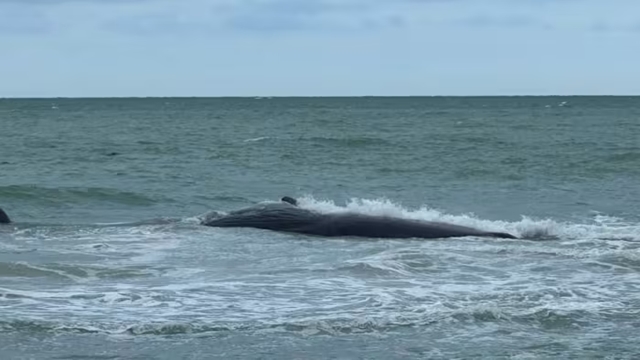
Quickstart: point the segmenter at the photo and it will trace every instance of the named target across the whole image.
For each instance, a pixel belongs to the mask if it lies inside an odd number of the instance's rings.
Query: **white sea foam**
[[[264,137],[260,137],[245,139],[244,142],[255,142],[265,140],[271,138],[267,136],[262,136]]]
[[[343,206],[336,205],[333,201],[316,199],[309,195],[298,198],[299,206],[325,213],[354,212],[373,215],[390,216],[427,221],[444,222],[474,227],[490,231],[506,231],[527,239],[616,239],[640,241],[640,224],[632,223],[620,218],[599,214],[589,222],[579,223],[562,222],[551,219],[536,219],[523,215],[521,220],[515,222],[488,220],[482,219],[473,214],[449,214],[443,211],[425,205],[416,209],[408,209],[399,204],[387,199],[366,199],[352,198]]]
[[[308,196],[299,199],[300,206],[323,212],[356,212],[453,223],[497,231],[506,231],[534,239],[556,239],[549,241],[533,241],[469,238],[444,241],[387,240],[375,241],[353,241],[310,238],[306,242],[276,232],[258,231],[221,232],[185,221],[168,225],[144,225],[113,227],[32,228],[12,233],[9,250],[17,243],[57,252],[53,262],[75,259],[61,266],[44,261],[23,264],[36,275],[19,281],[7,281],[0,289],[0,306],[6,309],[6,320],[0,327],[11,327],[13,320],[54,323],[54,331],[95,331],[113,334],[160,334],[252,329],[268,331],[299,331],[307,335],[332,333],[381,332],[399,326],[417,327],[450,322],[521,322],[553,324],[555,318],[565,316],[570,319],[588,316],[603,321],[610,315],[628,315],[640,289],[637,273],[640,268],[639,226],[625,219],[599,214],[581,224],[523,217],[520,221],[511,222],[484,220],[472,214],[451,214],[426,206],[410,209],[386,199],[352,199],[344,207]],[[78,255],[95,255],[100,261],[86,260]]]

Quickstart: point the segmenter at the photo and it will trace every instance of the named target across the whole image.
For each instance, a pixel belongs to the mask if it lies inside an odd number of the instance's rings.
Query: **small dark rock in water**
[[[110,156],[115,156],[120,154],[116,152],[112,152],[105,155]]]
[[[297,206],[297,200],[293,198],[288,196],[283,196],[285,197],[281,198],[281,201],[286,202],[295,206]]]
[[[0,165],[9,165],[10,163],[6,161],[2,161],[4,162],[0,162]]]
[[[7,224],[11,222],[11,221],[7,214],[0,207],[0,224]]]

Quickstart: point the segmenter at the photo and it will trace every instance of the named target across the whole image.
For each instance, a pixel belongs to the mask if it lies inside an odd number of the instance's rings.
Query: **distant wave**
[[[294,138],[276,137],[276,138],[269,136],[261,136],[257,137],[244,139],[241,141],[245,143],[262,142],[269,140],[280,142],[285,141],[301,142],[317,144],[323,144],[338,148],[343,147],[356,147],[377,146],[391,144],[388,140],[376,137],[361,136],[347,137],[321,136],[315,136]]]
[[[342,138],[336,137],[319,137],[315,137],[301,138],[300,141],[308,142],[325,144],[333,146],[342,147],[360,147],[377,146],[389,144],[388,141],[380,138],[370,137],[346,137]]]
[[[140,194],[108,188],[94,187],[70,187],[52,188],[33,185],[11,185],[7,186],[0,186],[0,197],[18,200],[34,200],[51,203],[84,203],[90,200],[105,201],[131,205],[146,206],[155,204],[157,200],[148,197]]]
[[[97,333],[113,335],[148,336],[161,336],[185,334],[200,334],[227,332],[271,333],[276,332],[290,333],[308,336],[385,333],[398,331],[405,328],[427,327],[455,323],[462,325],[485,325],[493,323],[505,323],[540,326],[549,329],[558,329],[571,328],[587,321],[614,321],[616,310],[625,310],[618,306],[611,308],[599,308],[596,303],[584,307],[576,303],[569,306],[547,305],[535,306],[520,309],[506,308],[497,302],[485,301],[458,308],[447,304],[436,303],[426,305],[421,309],[399,313],[391,313],[375,315],[365,315],[359,314],[352,317],[342,317],[293,320],[286,320],[274,322],[262,321],[219,321],[206,322],[162,321],[152,322],[144,321],[109,323],[33,320],[0,320],[0,333],[50,333],[54,334],[67,333]]]
[[[640,151],[634,152],[630,151],[628,152],[621,153],[614,155],[612,155],[606,158],[606,163],[618,163],[623,164],[628,163],[629,165],[633,164],[639,166],[640,166]]]
[[[0,262],[0,277],[18,277],[23,278],[40,277],[81,282],[87,279],[97,280],[98,279],[122,279],[142,277],[150,277],[158,275],[156,270],[140,267],[122,267],[118,268],[82,265],[58,264],[54,263],[50,264],[32,264],[25,262]],[[108,248],[108,245],[103,245],[99,248],[97,244],[95,247],[96,252],[100,249]],[[20,297],[29,297],[27,296],[14,294],[13,296]],[[5,293],[4,296],[9,296],[11,293]],[[0,288],[0,295],[2,290]]]
[[[261,137],[251,138],[243,140],[243,142],[255,142],[269,139],[271,138],[267,136],[263,136]]]

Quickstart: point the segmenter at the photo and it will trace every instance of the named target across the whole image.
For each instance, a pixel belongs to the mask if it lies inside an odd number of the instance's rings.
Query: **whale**
[[[327,237],[401,238],[414,238],[431,239],[461,237],[488,237],[512,239],[519,239],[514,235],[504,232],[485,231],[480,229],[447,223],[408,219],[379,215],[371,215],[351,212],[325,213],[299,207],[297,199],[285,195],[278,203],[261,204],[251,207],[237,210],[227,213],[213,212],[206,215],[201,219],[200,224],[205,226],[225,228],[229,227],[252,228],[284,232]],[[0,224],[10,224],[11,220],[4,210],[0,208]]]
[[[253,228],[291,233],[328,237],[396,238],[401,239],[412,238],[435,239],[472,236],[517,239],[514,235],[503,232],[484,231],[470,227],[440,222],[434,222],[377,215],[371,215],[351,212],[335,213],[323,213],[300,207],[297,200],[291,197],[286,196],[276,203],[261,204],[251,207],[232,211],[226,214],[215,212],[207,215],[201,220],[201,224],[210,227],[228,228],[232,227]]]
[[[9,217],[6,213],[1,207],[0,209],[0,224],[7,224],[11,223],[11,221]]]

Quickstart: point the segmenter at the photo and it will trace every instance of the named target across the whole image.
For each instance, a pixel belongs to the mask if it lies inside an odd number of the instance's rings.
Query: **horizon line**
[[[165,99],[171,98],[176,99],[228,99],[232,98],[239,99],[247,99],[300,98],[446,98],[478,98],[501,97],[638,97],[640,94],[609,94],[605,95],[585,94],[577,94],[569,95],[565,94],[545,95],[453,95],[244,95],[198,96],[187,96],[183,95],[177,96],[34,96],[0,96],[0,100],[39,100],[62,99]]]

